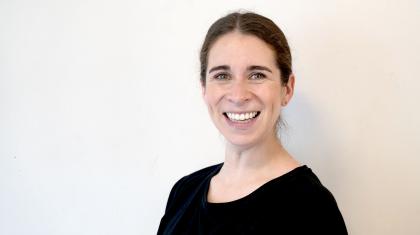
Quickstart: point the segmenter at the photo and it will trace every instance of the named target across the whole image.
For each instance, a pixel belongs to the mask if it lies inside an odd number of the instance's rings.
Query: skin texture
[[[282,84],[280,78],[280,71],[275,62],[275,55],[269,44],[256,37],[235,31],[219,37],[211,48],[208,57],[208,70],[206,76],[206,86],[202,88],[202,94],[212,120],[215,125],[227,140],[224,165],[219,173],[212,178],[210,185],[208,197],[208,202],[224,202],[236,200],[247,195],[268,181],[292,170],[300,165],[282,146],[275,133],[275,126],[282,109],[289,102],[293,95],[294,85],[294,75],[291,75],[287,84]],[[223,112],[252,112],[259,111],[260,113],[253,124],[248,126],[231,126],[225,116]]]

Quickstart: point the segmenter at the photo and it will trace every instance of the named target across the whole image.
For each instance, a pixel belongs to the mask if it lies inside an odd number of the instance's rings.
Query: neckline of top
[[[223,202],[208,202],[207,198],[211,180],[213,176],[217,174],[221,169],[224,163],[221,163],[208,175],[204,184],[205,189],[202,198],[202,203],[203,207],[207,208],[231,206],[233,207],[241,204],[246,201],[250,200],[262,192],[266,189],[271,185],[277,182],[281,182],[293,178],[297,174],[306,170],[311,170],[307,165],[301,165],[289,171],[284,174],[274,178],[268,181],[260,186],[250,193],[240,198],[231,201]]]

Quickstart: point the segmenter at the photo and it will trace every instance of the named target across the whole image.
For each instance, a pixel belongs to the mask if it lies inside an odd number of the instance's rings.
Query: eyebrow
[[[250,65],[252,66],[248,66],[247,69],[249,71],[256,70],[260,70],[267,71],[271,73],[272,73],[272,70],[271,70],[267,67],[259,65]],[[226,65],[218,65],[220,66],[216,66],[210,69],[208,73],[210,74],[211,73],[215,71],[222,70],[230,70],[230,66]]]
[[[267,71],[271,73],[273,72],[268,68],[268,67],[256,65],[251,65],[253,66],[250,66],[246,69],[250,71],[255,70],[262,70]]]
[[[208,73],[211,73],[215,71],[222,70],[230,70],[230,66],[224,65],[219,65],[221,66],[216,66],[210,69]]]

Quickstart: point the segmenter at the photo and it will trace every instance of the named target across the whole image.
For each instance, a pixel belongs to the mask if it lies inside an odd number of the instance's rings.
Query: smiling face
[[[240,147],[251,147],[271,138],[276,138],[275,126],[280,114],[281,107],[288,103],[293,93],[294,79],[291,75],[288,84],[282,85],[280,71],[276,64],[275,54],[269,45],[257,37],[240,33],[235,31],[224,35],[217,39],[211,48],[208,55],[208,63],[206,75],[206,84],[203,88],[203,96],[208,108],[209,113],[215,125],[218,129],[231,144]]]

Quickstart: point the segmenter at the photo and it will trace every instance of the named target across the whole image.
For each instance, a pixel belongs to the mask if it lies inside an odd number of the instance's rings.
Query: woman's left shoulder
[[[324,186],[316,174],[312,170],[312,169],[305,165],[304,165],[296,169],[297,171],[294,177],[292,178],[290,186],[294,188],[297,192],[307,196],[312,195],[310,196],[325,198],[334,198],[332,194],[328,189],[328,188]]]
[[[300,214],[300,218],[305,219],[311,224],[314,230],[312,231],[334,231],[334,234],[347,234],[345,223],[336,200],[330,190],[322,184],[318,177],[315,174],[309,167],[305,166],[294,178],[292,184],[289,185],[293,188],[297,211],[296,212]],[[303,212],[305,213],[299,213],[299,211]]]

